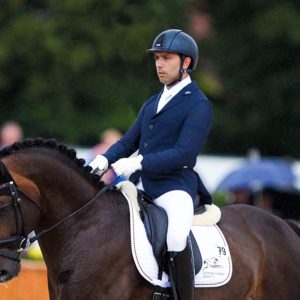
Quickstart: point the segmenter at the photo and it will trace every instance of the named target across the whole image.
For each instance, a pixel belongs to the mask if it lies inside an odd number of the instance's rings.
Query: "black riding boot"
[[[190,239],[188,237],[187,246],[183,251],[179,252],[168,252],[169,256],[169,272],[173,294],[174,300],[194,300],[194,265],[193,256]]]

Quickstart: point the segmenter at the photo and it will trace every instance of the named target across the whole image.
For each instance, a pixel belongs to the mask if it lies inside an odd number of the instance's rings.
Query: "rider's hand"
[[[96,158],[88,165],[93,169],[92,173],[97,173],[95,174],[101,175],[108,167],[108,161],[106,157],[102,155],[97,155]]]
[[[142,155],[138,155],[138,156],[126,158],[119,159],[118,161],[112,164],[112,166],[115,172],[118,176],[122,176],[121,175],[128,177],[129,176],[136,171],[142,169],[141,160],[142,162],[143,157]]]

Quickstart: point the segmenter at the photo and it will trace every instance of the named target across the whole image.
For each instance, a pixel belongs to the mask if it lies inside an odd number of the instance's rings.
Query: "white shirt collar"
[[[187,77],[179,82],[175,85],[174,85],[169,90],[165,84],[163,94],[170,95],[171,95],[171,98],[175,96],[177,94],[185,87],[192,82],[190,76],[188,75]]]
[[[187,76],[187,77],[173,86],[169,89],[168,90],[165,84],[163,92],[161,95],[159,102],[158,101],[157,112],[158,112],[177,94],[186,86],[192,82],[190,76]]]

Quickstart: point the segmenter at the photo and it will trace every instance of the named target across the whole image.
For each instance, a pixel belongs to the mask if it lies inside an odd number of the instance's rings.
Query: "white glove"
[[[108,161],[106,157],[102,155],[97,155],[96,158],[88,165],[93,169],[92,173],[95,173],[100,176],[108,167]]]
[[[129,176],[136,171],[142,169],[141,160],[142,162],[143,157],[142,155],[138,155],[138,156],[126,158],[119,159],[119,160],[111,165],[118,176],[122,176],[121,175],[128,177]]]

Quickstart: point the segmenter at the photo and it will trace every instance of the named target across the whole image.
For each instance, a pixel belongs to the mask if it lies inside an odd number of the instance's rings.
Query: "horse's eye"
[[[11,206],[11,202],[9,201],[4,201],[4,198],[1,202],[0,200],[0,212],[1,214],[6,213],[10,210]]]

